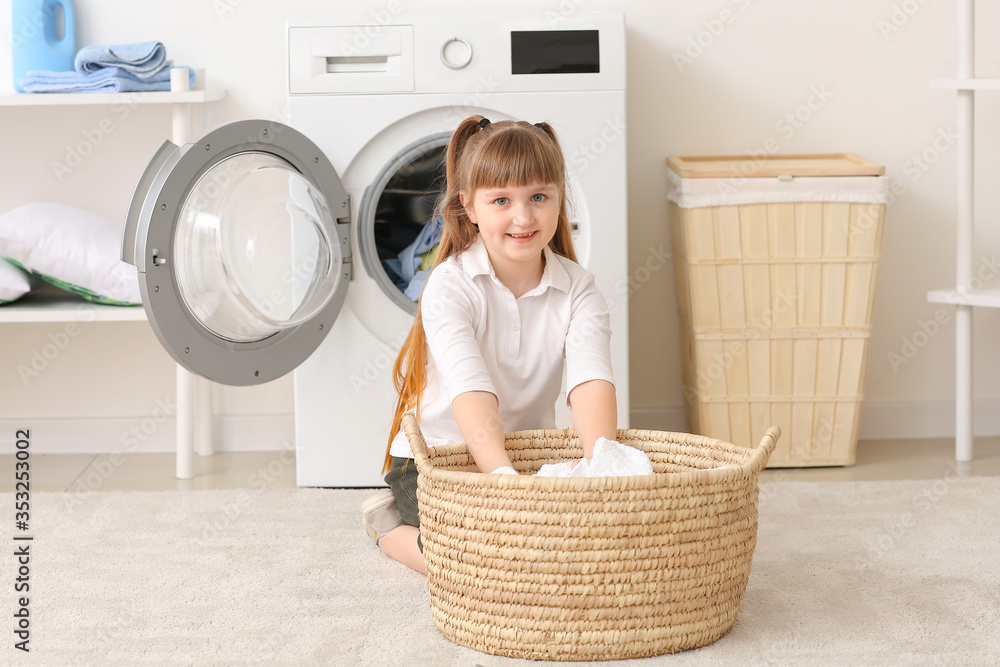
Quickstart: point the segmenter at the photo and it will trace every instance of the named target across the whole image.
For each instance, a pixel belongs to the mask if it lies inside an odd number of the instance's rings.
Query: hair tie
[[[492,122],[489,119],[484,117],[484,119],[483,117],[479,123],[479,125],[480,129],[485,128],[484,127]]]
[[[535,123],[534,126],[536,127],[544,130],[544,128],[543,123]]]

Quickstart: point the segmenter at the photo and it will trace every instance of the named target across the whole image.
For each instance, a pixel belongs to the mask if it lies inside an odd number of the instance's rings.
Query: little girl
[[[447,191],[439,207],[445,223],[437,256],[419,301],[416,318],[394,365],[394,382],[398,395],[383,472],[390,488],[365,501],[362,507],[365,529],[386,554],[425,574],[416,498],[417,469],[400,422],[405,411],[415,411],[427,446],[465,442],[481,473],[517,474],[504,448],[504,433],[510,431],[555,427],[555,402],[561,390],[564,371],[573,424],[589,461],[597,438],[616,439],[617,410],[610,355],[609,309],[591,274],[576,263],[567,215],[564,158],[553,129],[546,123],[500,121],[493,123],[479,115],[464,119],[451,137],[446,156]]]

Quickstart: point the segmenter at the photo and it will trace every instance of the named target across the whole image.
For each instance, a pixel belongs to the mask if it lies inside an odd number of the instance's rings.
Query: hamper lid
[[[667,157],[667,164],[680,176],[686,178],[727,178],[740,177],[757,178],[791,176],[809,176],[813,177],[828,176],[879,176],[884,174],[884,166],[854,154],[841,154],[742,156],[725,156]]]
[[[668,199],[682,208],[696,208],[713,206],[812,201],[887,204],[889,185],[883,166],[854,154],[819,154],[815,155],[763,155],[684,157],[667,157]]]

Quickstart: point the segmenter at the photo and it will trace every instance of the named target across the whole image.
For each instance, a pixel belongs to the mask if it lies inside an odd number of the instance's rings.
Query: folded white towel
[[[582,460],[571,470],[572,462],[568,461],[554,464],[543,465],[535,476],[543,477],[600,477],[648,475],[654,472],[647,454],[641,450],[619,442],[608,440],[602,437],[596,441],[591,461]]]

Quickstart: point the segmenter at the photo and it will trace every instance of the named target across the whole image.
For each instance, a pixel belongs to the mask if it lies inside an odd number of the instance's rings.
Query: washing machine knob
[[[471,44],[461,38],[453,37],[445,42],[441,48],[440,56],[443,63],[446,67],[455,70],[459,70],[465,67],[471,62],[473,51]]]

